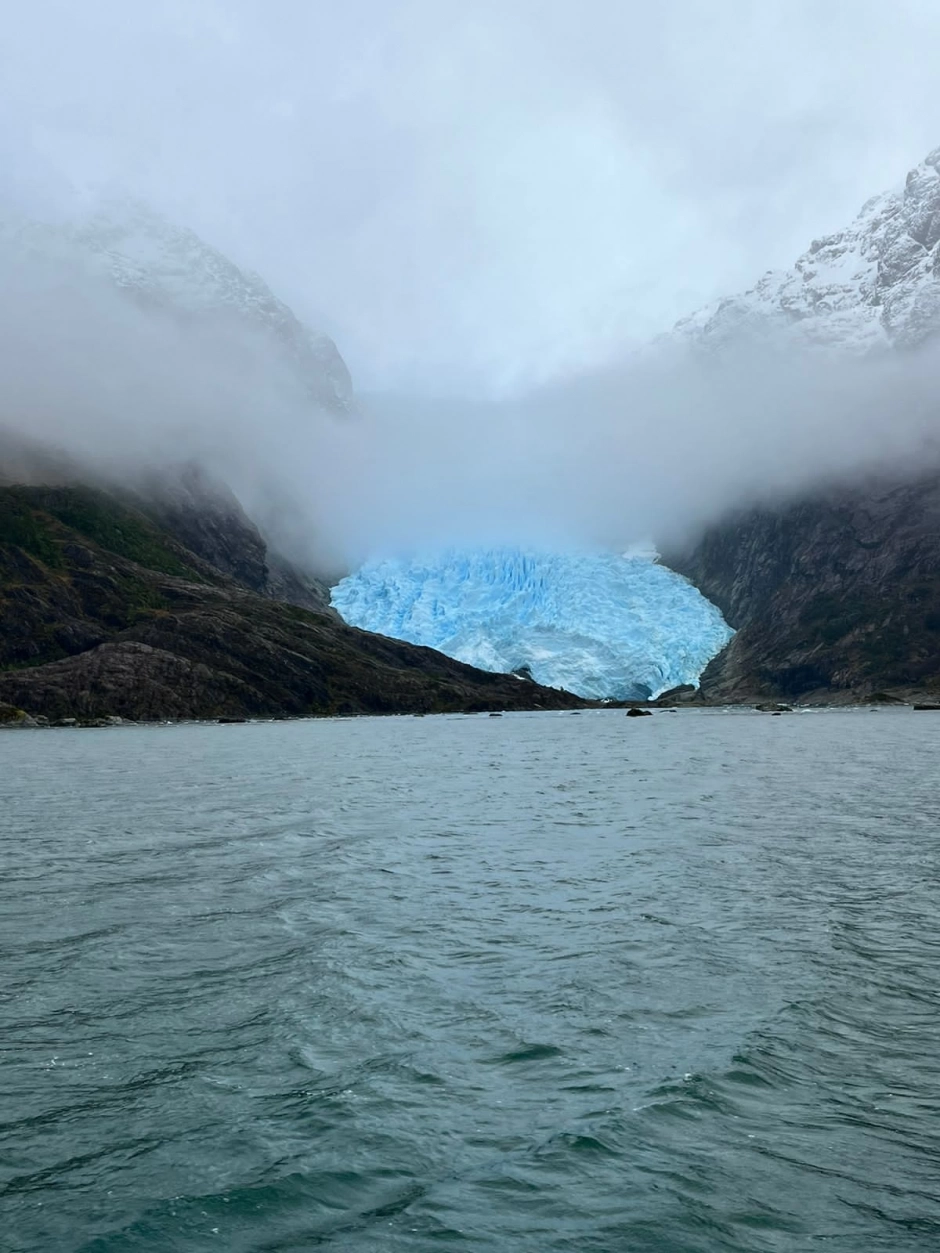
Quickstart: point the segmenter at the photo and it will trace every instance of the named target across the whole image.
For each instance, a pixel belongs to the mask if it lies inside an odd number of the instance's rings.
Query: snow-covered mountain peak
[[[271,338],[286,357],[316,403],[334,412],[348,412],[352,406],[352,386],[349,372],[331,338],[306,326],[282,300],[278,299],[260,276],[244,270],[190,229],[171,222],[140,201],[120,199],[107,202],[90,215],[58,223],[6,219],[2,234],[34,252],[89,262],[135,301],[187,317],[227,315],[243,321],[250,328]]]
[[[793,335],[802,343],[858,353],[917,346],[940,331],[940,147],[909,173],[903,187],[871,198],[846,229],[816,239],[790,270],[769,272],[748,292],[715,302],[676,324],[675,333],[702,347],[719,347],[742,336]]]

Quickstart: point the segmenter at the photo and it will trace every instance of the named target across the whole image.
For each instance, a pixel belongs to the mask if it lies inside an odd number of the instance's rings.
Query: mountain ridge
[[[668,564],[687,576],[720,608],[737,634],[702,674],[700,698],[733,702],[773,698],[828,701],[865,700],[885,690],[904,698],[940,698],[940,469],[927,449],[916,472],[883,470],[853,483],[824,484],[778,503],[728,511],[686,550],[668,554]],[[802,345],[849,357],[892,354],[896,359],[933,341],[940,331],[940,147],[909,173],[902,188],[871,198],[848,227],[815,241],[790,270],[767,274],[748,293],[719,302],[676,324],[676,336],[698,351],[720,350],[755,337],[793,337]]]
[[[938,147],[908,173],[902,187],[869,198],[854,220],[843,229],[815,239],[789,270],[769,271],[745,293],[719,299],[677,322],[672,334],[695,347],[712,349],[747,336],[793,335],[801,344],[862,354],[921,345],[940,331],[940,151]]]
[[[189,228],[174,223],[138,199],[114,199],[98,206],[93,212],[50,222],[8,214],[0,223],[0,240],[21,254],[78,264],[142,307],[164,311],[180,319],[232,318],[236,324],[262,336],[295,374],[311,402],[336,415],[350,415],[355,405],[351,375],[334,341],[325,333],[310,329],[258,274],[243,269]]]

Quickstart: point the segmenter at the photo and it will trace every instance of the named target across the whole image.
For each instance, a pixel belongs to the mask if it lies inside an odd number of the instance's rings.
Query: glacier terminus
[[[526,673],[543,685],[564,688],[586,698],[624,700],[651,698],[681,684],[696,685],[704,668],[734,634],[718,610],[688,580],[648,557],[610,553],[546,552],[509,546],[372,560],[332,589],[332,605],[348,624],[415,644],[432,647],[455,659],[490,671]]]

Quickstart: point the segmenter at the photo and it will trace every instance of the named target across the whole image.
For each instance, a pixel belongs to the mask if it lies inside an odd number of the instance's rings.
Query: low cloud
[[[136,304],[104,279],[71,260],[25,256],[21,248],[0,247],[0,371],[4,380],[0,424],[80,458],[110,480],[129,482],[155,468],[196,459],[227,480],[280,546],[320,568],[345,569],[368,557],[451,544],[513,543],[618,549],[648,538],[668,547],[736,505],[791,495],[833,478],[919,467],[936,454],[937,349],[858,360],[770,343],[739,344],[707,359],[671,343],[603,370],[501,401],[374,395],[363,398],[358,415],[344,419],[314,409],[296,376],[267,339],[223,318],[185,318]]]

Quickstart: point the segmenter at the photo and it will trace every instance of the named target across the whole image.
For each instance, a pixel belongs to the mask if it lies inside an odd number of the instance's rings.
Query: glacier
[[[540,684],[564,688],[586,698],[622,700],[646,699],[683,684],[697,685],[703,669],[734,635],[719,611],[688,580],[648,557],[610,553],[546,552],[508,547],[497,547],[372,560],[332,588],[332,605],[348,624],[418,645],[430,646],[453,658],[489,671],[529,673]]]

